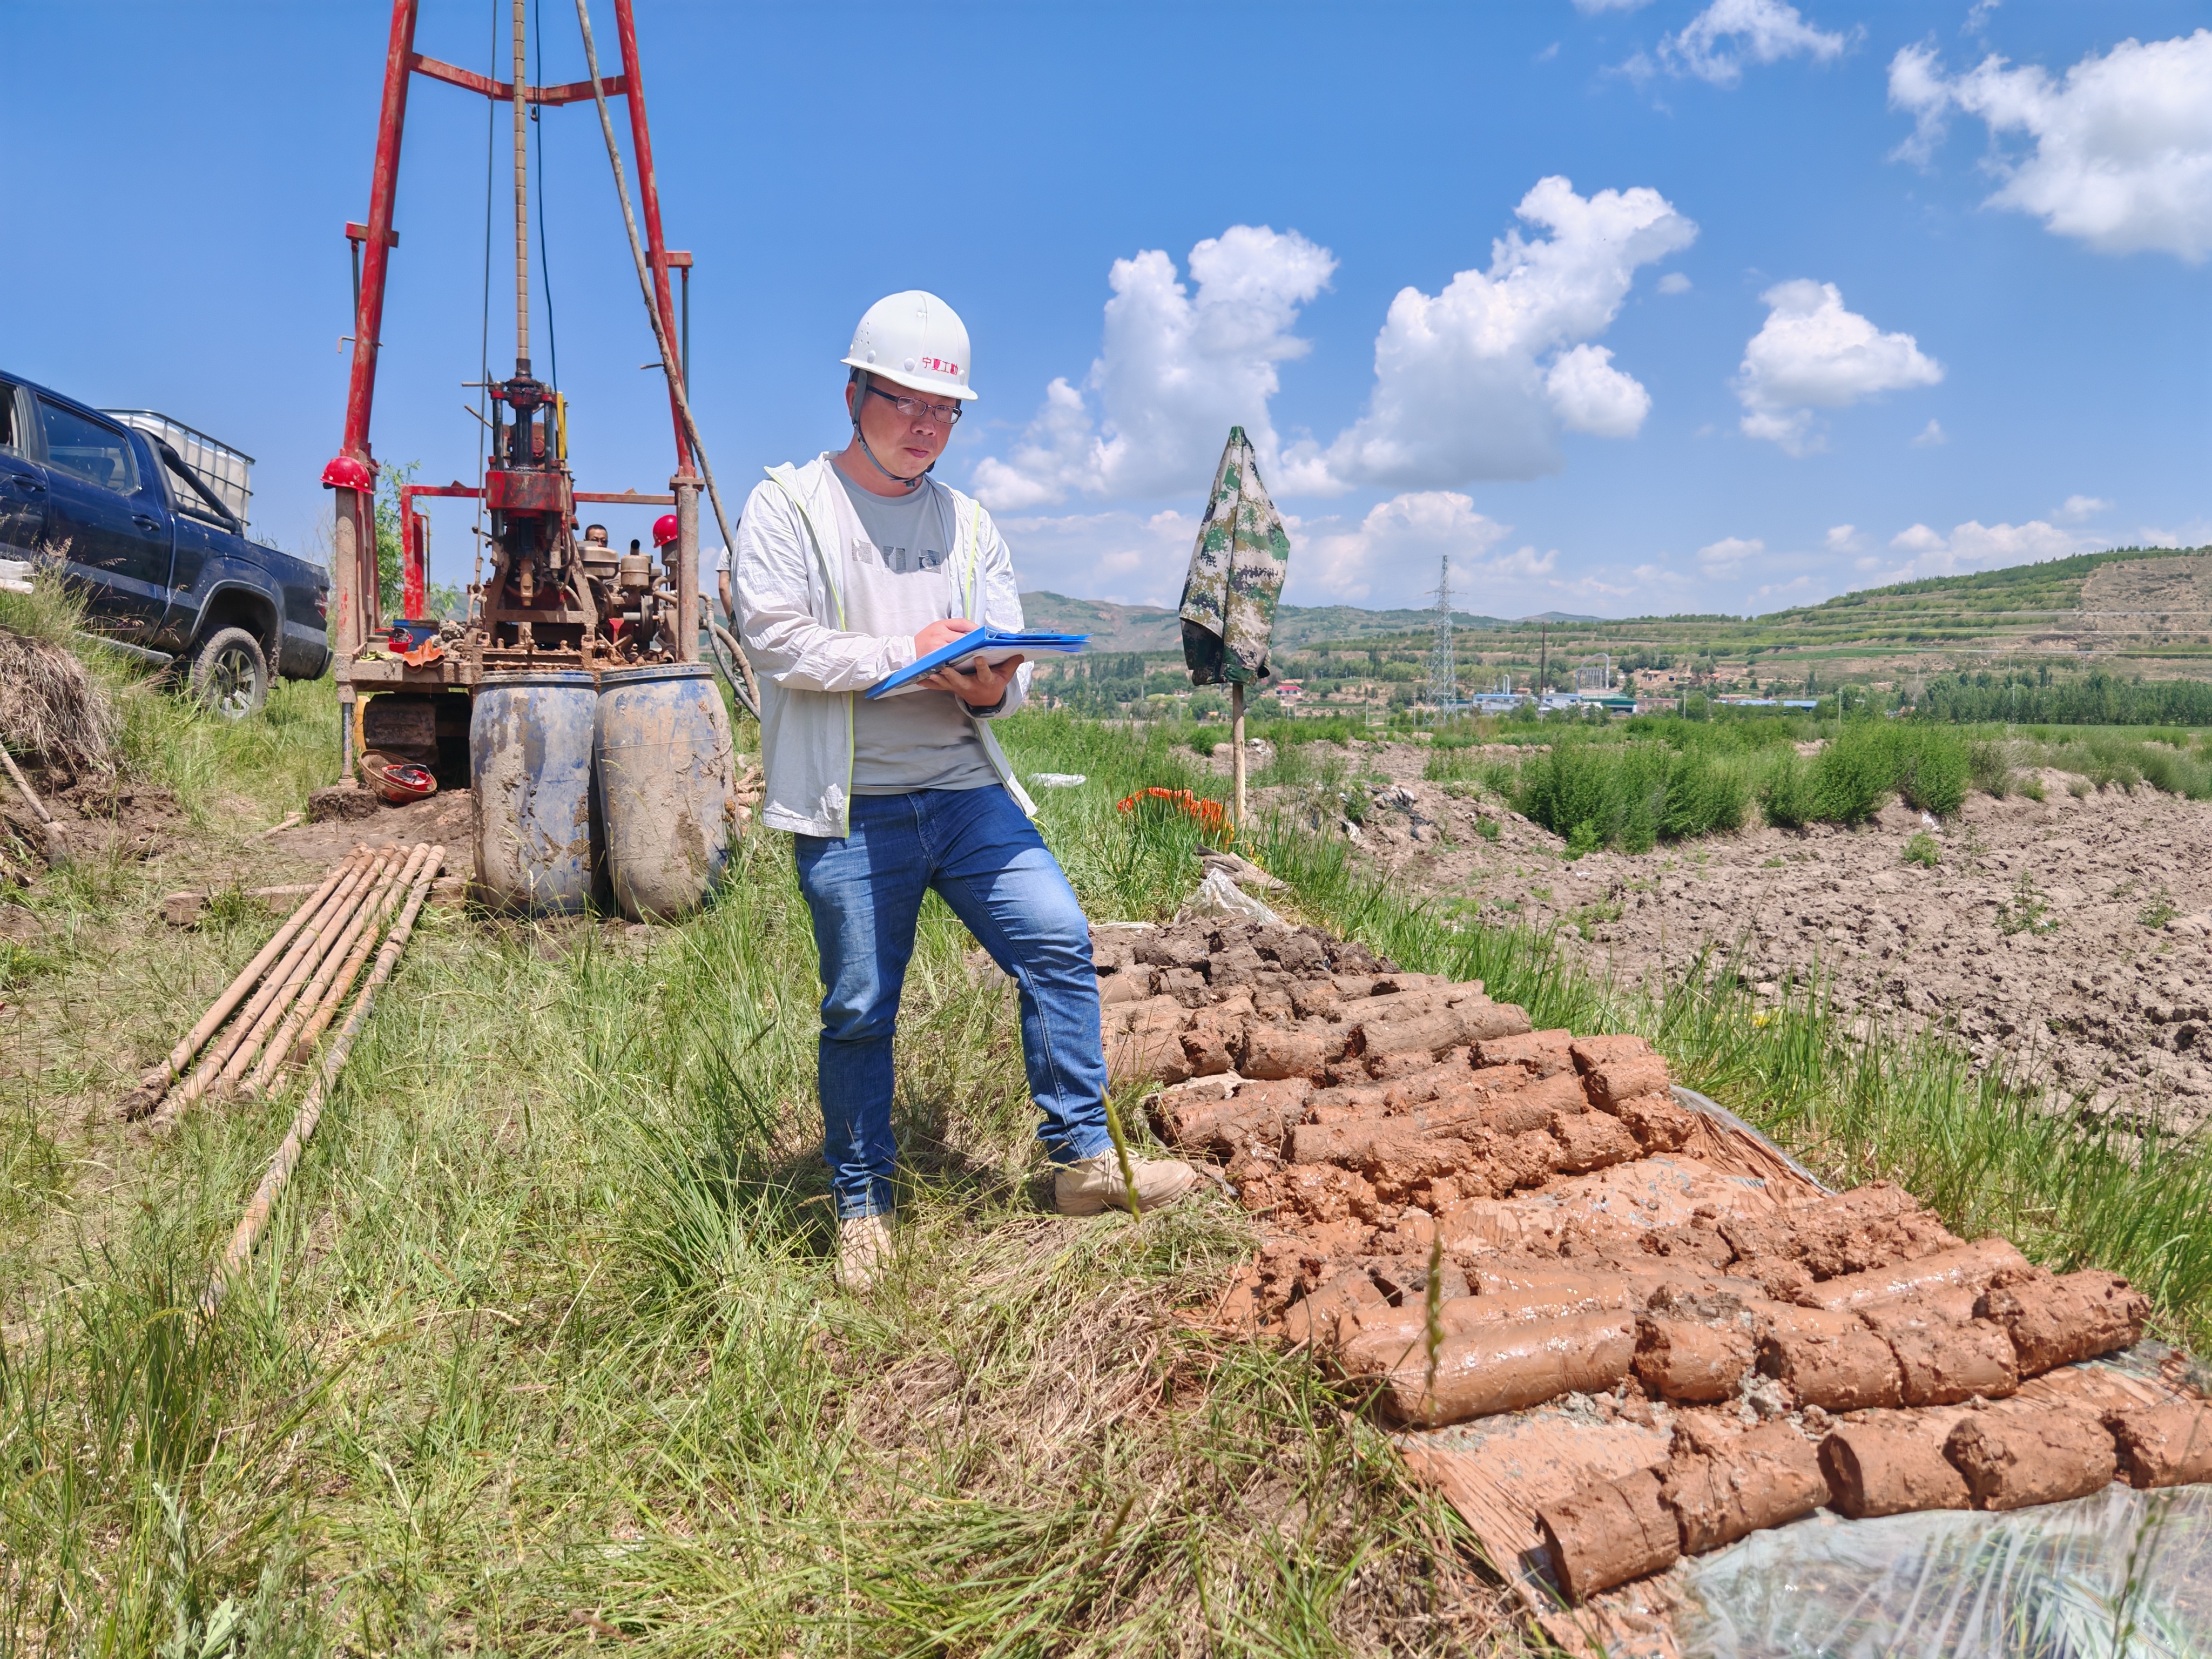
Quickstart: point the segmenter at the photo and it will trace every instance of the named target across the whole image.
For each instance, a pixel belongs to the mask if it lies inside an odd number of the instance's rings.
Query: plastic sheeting
[[[1683,1659],[1880,1659],[1906,1654],[1934,1659],[2185,1659],[2212,1656],[2212,1486],[2144,1492],[2116,1484],[2089,1498],[2002,1514],[1942,1510],[1847,1522],[1825,1514],[1754,1535],[1726,1551],[1684,1564],[1675,1632]]]

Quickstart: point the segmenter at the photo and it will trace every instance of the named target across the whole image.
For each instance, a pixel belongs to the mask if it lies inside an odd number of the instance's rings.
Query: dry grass
[[[106,774],[112,770],[122,723],[112,698],[76,654],[62,643],[17,632],[0,623],[0,740],[17,757],[37,763],[51,776],[59,773],[72,780]]]

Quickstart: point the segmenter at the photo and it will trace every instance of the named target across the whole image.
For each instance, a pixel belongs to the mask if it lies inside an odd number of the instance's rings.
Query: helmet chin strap
[[[866,374],[856,371],[852,380],[855,392],[850,413],[854,437],[872,465],[887,477],[903,485],[908,493],[917,490],[934,467],[934,460],[919,474],[909,477],[897,474],[884,465],[869,444],[861,428],[860,409],[870,389],[870,378]]]

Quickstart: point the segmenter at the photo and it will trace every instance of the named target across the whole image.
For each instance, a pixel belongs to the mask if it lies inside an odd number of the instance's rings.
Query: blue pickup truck
[[[86,600],[88,626],[136,653],[176,662],[190,690],[226,717],[240,718],[262,706],[274,672],[289,678],[315,678],[331,662],[326,623],[329,576],[322,568],[252,539],[246,534],[245,458],[150,411],[103,411],[0,372],[0,556],[58,568]]]

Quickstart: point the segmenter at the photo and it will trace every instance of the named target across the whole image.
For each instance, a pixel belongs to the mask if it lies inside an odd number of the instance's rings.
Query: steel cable
[[[734,542],[680,374],[677,371],[636,222],[617,136],[611,122],[586,0],[575,0],[589,73],[641,291],[671,394],[682,419],[687,440],[697,461],[725,545],[734,558]],[[736,661],[750,692],[750,704],[757,711],[759,706],[758,687],[748,661],[739,650]],[[627,94],[634,99],[642,97],[638,88],[630,88]]]

